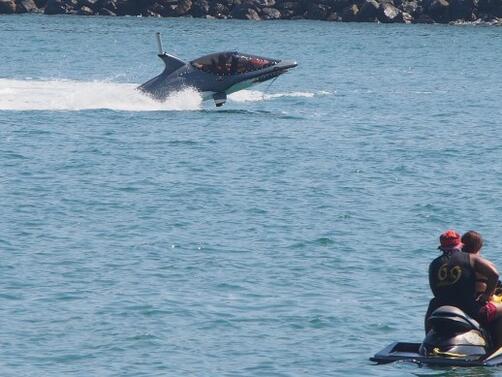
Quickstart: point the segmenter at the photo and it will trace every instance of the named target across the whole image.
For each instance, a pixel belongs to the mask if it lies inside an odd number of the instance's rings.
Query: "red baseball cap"
[[[457,232],[454,230],[447,230],[440,235],[440,244],[439,248],[442,250],[461,249],[463,245],[461,241],[461,235]]]

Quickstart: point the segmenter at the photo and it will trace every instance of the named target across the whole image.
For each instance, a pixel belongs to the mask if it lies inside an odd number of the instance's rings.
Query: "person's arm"
[[[499,274],[494,264],[487,260],[477,255],[472,255],[473,269],[474,267],[475,272],[479,273],[485,276],[487,280],[486,283],[486,291],[480,296],[479,300],[482,302],[488,301],[493,294],[496,287],[499,276]]]

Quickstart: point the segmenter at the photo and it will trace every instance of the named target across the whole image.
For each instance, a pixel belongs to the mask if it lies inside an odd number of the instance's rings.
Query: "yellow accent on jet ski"
[[[502,354],[502,347],[500,347],[500,348],[489,356],[485,361],[491,360],[492,359]]]
[[[448,357],[459,358],[465,357],[468,355],[458,353],[448,352],[444,352],[440,351],[440,349],[436,347],[437,348],[433,348],[432,352],[429,354],[432,356],[444,356]]]
[[[502,295],[493,295],[491,299],[492,302],[495,303],[502,303]]]

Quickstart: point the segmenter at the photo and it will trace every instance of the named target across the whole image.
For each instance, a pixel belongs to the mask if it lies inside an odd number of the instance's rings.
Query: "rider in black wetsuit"
[[[444,305],[450,305],[458,307],[471,316],[475,316],[478,310],[475,298],[475,292],[476,276],[470,262],[469,254],[461,252],[460,235],[457,233],[449,235],[441,234],[441,245],[439,248],[443,251],[442,255],[432,261],[429,267],[429,284],[434,297],[435,308]]]
[[[430,330],[427,324],[427,318],[438,307],[444,305],[451,305],[459,308],[482,324],[486,325],[494,320],[497,314],[496,309],[489,300],[495,288],[498,278],[498,273],[493,264],[478,256],[462,252],[462,246],[459,233],[449,230],[441,234],[439,248],[443,253],[429,265],[429,281],[434,297],[430,302],[425,319],[425,331]],[[476,272],[484,275],[487,279],[487,290],[481,297],[476,297]]]

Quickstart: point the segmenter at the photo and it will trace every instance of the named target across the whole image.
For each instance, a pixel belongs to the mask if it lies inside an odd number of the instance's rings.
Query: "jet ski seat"
[[[433,311],[429,318],[427,319],[428,323],[433,330],[438,333],[463,333],[472,330],[476,330],[483,333],[484,331],[478,322],[456,307],[452,306],[442,306]]]

